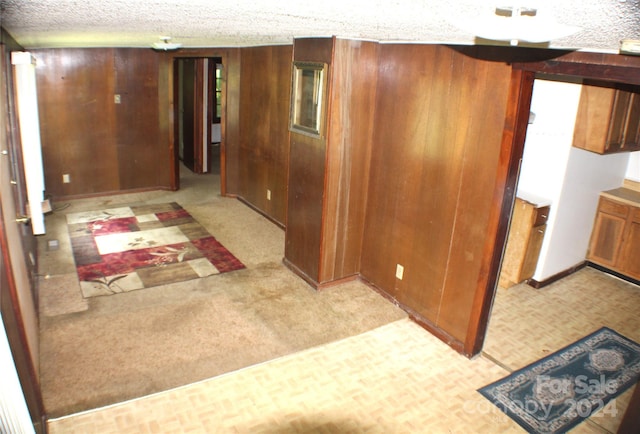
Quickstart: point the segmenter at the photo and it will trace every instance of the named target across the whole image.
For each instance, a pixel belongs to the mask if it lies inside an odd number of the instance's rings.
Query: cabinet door
[[[610,116],[606,142],[604,149],[604,152],[616,152],[623,149],[626,135],[625,133],[629,112],[629,105],[631,97],[631,93],[619,90],[615,90]]]
[[[591,261],[607,267],[615,267],[618,259],[620,248],[623,238],[626,219],[629,210],[627,206],[610,201],[605,199],[601,199],[592,234],[589,251],[588,258]]]
[[[582,87],[576,120],[573,139],[573,146],[579,148],[598,153],[604,153],[605,144],[615,139],[615,135],[608,132],[617,128],[611,126],[611,115],[614,108],[614,103],[616,94],[616,90],[612,88],[588,85],[583,85]],[[623,125],[617,127],[622,132]]]
[[[621,251],[619,270],[625,275],[640,280],[640,208],[634,208],[625,232],[623,244]]]
[[[586,84],[582,87],[574,131],[573,146],[600,154],[640,150],[640,92],[638,86],[628,86],[620,85],[613,87]]]
[[[626,121],[625,123],[624,136],[622,141],[624,149],[628,151],[635,151],[640,150],[640,94],[631,92],[628,104]]]
[[[521,273],[519,277],[522,280],[530,279],[535,273],[546,229],[546,225],[540,225],[532,228],[530,235],[528,247],[524,256]]]

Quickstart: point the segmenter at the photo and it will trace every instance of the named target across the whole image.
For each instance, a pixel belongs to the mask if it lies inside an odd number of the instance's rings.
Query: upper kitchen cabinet
[[[603,86],[585,84],[582,88],[574,132],[573,146],[600,154],[635,151],[640,150],[640,88],[636,86],[625,85]]]

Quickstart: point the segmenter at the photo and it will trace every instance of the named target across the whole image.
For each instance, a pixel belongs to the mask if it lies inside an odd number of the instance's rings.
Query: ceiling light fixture
[[[182,44],[178,43],[170,43],[171,37],[166,36],[162,36],[160,37],[161,41],[160,42],[156,42],[152,44],[152,48],[155,50],[162,51],[171,51],[176,50],[182,47]]]
[[[547,42],[576,33],[580,28],[555,22],[551,17],[539,13],[538,9],[524,6],[503,6],[495,8],[493,15],[482,17],[476,20],[470,20],[465,23],[463,28],[471,32],[478,38],[497,41],[507,41],[514,46],[522,42],[538,44]]]
[[[640,40],[625,39],[620,42],[620,54],[640,55]]]

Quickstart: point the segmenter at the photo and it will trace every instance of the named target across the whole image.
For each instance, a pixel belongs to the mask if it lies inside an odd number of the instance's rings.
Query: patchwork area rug
[[[219,242],[183,208],[176,203],[124,207],[79,213],[67,214],[67,222],[73,254],[84,298],[118,293],[199,278],[244,268],[243,264]]]
[[[556,433],[565,432],[600,410],[605,411],[617,411],[613,405],[604,409],[605,405],[622,393],[636,382],[640,376],[640,345],[608,328],[603,328],[590,335],[498,381],[478,390],[484,396],[529,432],[546,433]]]

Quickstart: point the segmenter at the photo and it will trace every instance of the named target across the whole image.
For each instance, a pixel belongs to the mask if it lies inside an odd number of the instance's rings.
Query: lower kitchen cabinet
[[[591,238],[587,259],[591,262],[636,280],[640,280],[640,192],[624,188],[619,188],[602,194],[600,198]]]
[[[499,287],[508,288],[532,277],[535,272],[546,228],[546,223],[550,210],[550,206],[542,206],[518,197],[515,202],[512,219],[499,280]]]

